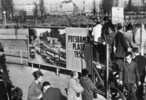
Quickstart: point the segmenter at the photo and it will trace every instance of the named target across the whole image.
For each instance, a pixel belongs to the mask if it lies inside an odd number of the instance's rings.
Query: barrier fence
[[[28,60],[28,51],[22,50],[12,50],[10,49],[8,50],[9,49],[5,50],[5,54],[7,63],[11,63],[20,64],[27,64]]]

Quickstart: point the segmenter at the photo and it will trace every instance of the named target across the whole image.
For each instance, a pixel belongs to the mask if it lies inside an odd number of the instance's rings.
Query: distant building
[[[131,0],[132,5],[135,6],[139,6],[137,7],[142,6],[143,6],[143,0]]]
[[[25,5],[25,7],[26,15],[29,16],[33,15],[34,9],[35,8],[34,5]]]

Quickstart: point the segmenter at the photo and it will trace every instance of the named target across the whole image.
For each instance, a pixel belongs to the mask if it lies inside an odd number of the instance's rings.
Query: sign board
[[[112,7],[112,23],[115,24],[121,23],[122,25],[124,22],[124,9],[121,7]]]
[[[81,72],[82,69],[85,68],[86,68],[86,62],[84,58],[85,54],[84,52],[85,50],[86,45],[85,44],[87,41],[88,29],[86,28],[67,28],[65,29],[66,37],[66,53],[67,69],[74,71]]]
[[[25,9],[27,17],[28,16],[32,16],[34,12],[34,7],[35,9],[34,5],[25,5]]]

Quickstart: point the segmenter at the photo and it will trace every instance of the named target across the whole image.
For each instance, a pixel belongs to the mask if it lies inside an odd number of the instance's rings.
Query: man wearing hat
[[[53,87],[52,86],[50,83],[51,82],[45,81],[43,84],[43,89],[44,95],[43,96],[43,100],[62,100],[62,95],[60,89]]]

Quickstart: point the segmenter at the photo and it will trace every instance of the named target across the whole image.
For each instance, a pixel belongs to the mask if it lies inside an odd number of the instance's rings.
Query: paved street
[[[10,72],[10,77],[12,81],[15,86],[19,86],[23,91],[24,95],[23,96],[23,100],[28,100],[26,99],[27,95],[28,87],[31,83],[33,79],[32,74],[33,71],[38,70],[34,68],[32,70],[32,68],[27,66],[21,65],[7,64],[9,65],[7,65]],[[51,85],[52,83],[54,87],[56,87],[60,88],[63,94],[65,95],[65,90],[64,90],[67,86],[67,81],[68,83],[69,76],[65,75],[55,76],[57,75],[53,72],[42,70],[41,71],[43,72],[44,76],[44,80],[46,80],[50,81]]]

